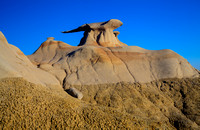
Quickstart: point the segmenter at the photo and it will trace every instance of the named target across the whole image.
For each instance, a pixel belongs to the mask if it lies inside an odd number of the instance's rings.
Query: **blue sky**
[[[69,30],[77,27],[83,24],[88,23],[99,22],[106,21],[110,19],[119,19],[125,24],[116,30],[120,31],[119,40],[131,46],[139,46],[143,48],[152,50],[171,49],[184,57],[196,68],[200,69],[200,0],[99,0],[101,1],[95,0],[0,0],[0,10],[1,14],[0,19],[0,31],[2,31],[7,38],[8,42],[18,47],[27,55],[32,54],[47,37],[55,37],[55,40],[59,40],[74,46],[77,46],[83,34],[83,32],[67,34],[62,34],[61,31]]]

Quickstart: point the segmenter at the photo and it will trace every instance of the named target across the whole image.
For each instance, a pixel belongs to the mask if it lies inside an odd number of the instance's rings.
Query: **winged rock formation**
[[[113,30],[119,27],[123,24],[122,22],[116,19],[112,19],[110,20],[105,22],[93,23],[89,24],[85,24],[81,26],[76,29],[74,29],[69,31],[65,31],[62,33],[70,33],[75,32],[84,31],[84,36],[81,40],[79,44],[79,46],[84,45],[99,45],[105,47],[112,47],[121,46],[125,46],[127,45],[119,41],[117,37],[119,33],[118,31],[114,31],[113,33]]]
[[[198,73],[188,62],[188,61],[181,56],[171,50],[166,49],[153,51],[154,50],[148,50],[135,46],[125,46],[115,37],[120,33],[112,30],[122,25],[122,22],[113,19],[106,22],[87,24],[85,24],[76,29],[69,31],[64,32],[67,33],[81,31],[85,31],[84,36],[80,43],[77,47],[69,45],[60,41],[56,41],[51,38],[44,42],[36,52],[28,57],[30,60],[40,68],[54,75],[60,82],[64,88],[68,84],[75,85],[98,84],[110,83],[123,82],[138,82],[142,83],[168,78],[187,78],[198,77]]]

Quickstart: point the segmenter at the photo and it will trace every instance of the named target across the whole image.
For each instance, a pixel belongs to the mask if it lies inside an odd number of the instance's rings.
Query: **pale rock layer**
[[[2,32],[0,32],[0,80],[1,78],[18,77],[22,77],[27,80],[31,82],[36,84],[49,85],[60,85],[58,80],[55,77],[49,73],[38,68],[30,62],[30,60],[24,55],[22,51],[21,51],[16,47],[8,43]]]

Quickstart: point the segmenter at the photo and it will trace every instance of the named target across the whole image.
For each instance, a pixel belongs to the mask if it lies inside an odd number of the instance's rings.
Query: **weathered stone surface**
[[[22,77],[27,80],[31,82],[36,84],[49,85],[60,85],[59,81],[52,75],[49,73],[40,69],[39,69],[31,63],[29,59],[16,47],[8,43],[1,31],[0,33],[0,80],[1,78],[14,77]]]
[[[169,49],[152,51],[154,50],[148,50],[135,46],[106,47],[98,46],[87,46],[87,45],[75,47],[64,43],[62,43],[62,48],[59,47],[59,41],[48,41],[48,40],[41,44],[41,47],[33,54],[27,57],[35,64],[43,67],[41,68],[55,75],[56,73],[56,77],[60,77],[60,82],[62,82],[64,87],[69,84],[75,85],[98,84],[110,83],[123,82],[138,82],[142,83],[149,82],[166,78],[192,78],[200,76],[196,69],[191,66],[186,59]],[[55,72],[59,72],[57,70],[62,71],[62,74]],[[45,67],[44,64],[48,64],[48,66]],[[56,44],[50,44],[51,42]]]

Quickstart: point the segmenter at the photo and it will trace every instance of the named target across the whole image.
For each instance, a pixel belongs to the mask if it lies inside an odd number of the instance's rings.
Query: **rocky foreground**
[[[154,51],[148,50],[135,46],[128,46],[121,42],[116,36],[120,33],[112,30],[122,25],[122,22],[118,20],[111,20],[106,22],[87,24],[83,25],[76,29],[63,32],[67,33],[81,31],[85,31],[84,36],[78,46],[71,46],[61,41],[55,41],[53,37],[48,38],[32,55],[26,56],[16,47],[8,43],[4,35],[0,32],[0,116],[0,129],[67,129],[71,128],[84,129],[96,128],[113,129],[122,129],[126,128],[133,129],[200,129],[200,82],[199,71],[194,68],[181,56],[170,50],[162,50]],[[74,96],[68,91],[71,91],[78,91]]]
[[[0,94],[1,98],[0,117],[0,128],[3,129],[39,128],[46,129],[86,128],[85,129],[91,128],[120,129],[124,128],[137,129],[199,129],[200,123],[200,110],[199,106],[200,102],[200,88],[199,90],[200,82],[200,78],[190,79],[174,79],[162,80],[158,82],[153,82],[145,84],[134,83],[136,84],[123,83],[81,86],[76,86],[79,90],[83,92],[84,96],[82,100],[77,99],[72,97],[62,90],[53,89],[38,85],[28,82],[22,78],[5,78],[0,80]]]

